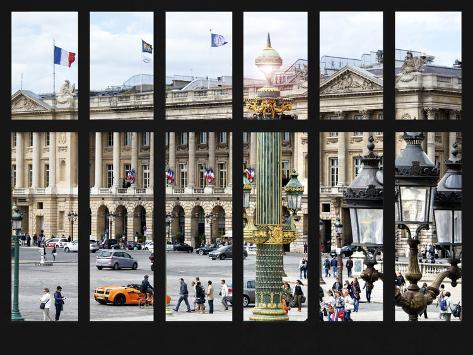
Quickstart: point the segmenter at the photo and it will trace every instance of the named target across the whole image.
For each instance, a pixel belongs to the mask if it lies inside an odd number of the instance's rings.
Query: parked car
[[[151,263],[151,270],[154,271],[154,252],[152,252],[149,257],[149,259]]]
[[[142,250],[143,248],[142,244],[137,242],[132,241],[128,241],[127,244],[127,249],[130,250]]]
[[[223,260],[227,258],[232,258],[232,245],[227,245],[219,248],[213,251],[208,254],[210,259],[214,260],[218,259]],[[248,255],[247,251],[244,248],[243,253],[243,258],[245,259]]]
[[[250,304],[254,304],[256,299],[256,280],[254,279],[247,279],[249,280],[244,280],[243,297],[243,306],[247,308]],[[231,284],[228,285],[230,298],[229,302],[232,303],[232,289]]]
[[[124,251],[118,250],[101,250],[98,254],[96,258],[96,265],[97,269],[101,270],[104,268],[111,268],[115,270],[126,268],[130,268],[134,270],[138,269],[138,262],[128,253]]]
[[[94,290],[94,298],[98,303],[102,304],[125,305],[138,305],[141,294],[140,288],[140,284],[129,284],[125,286],[115,286],[117,285],[105,286],[99,287]]]
[[[52,238],[46,241],[46,247],[50,247],[63,248],[66,243],[68,243],[68,239],[66,238]]]
[[[173,244],[168,242],[166,245],[166,251],[174,251],[174,246]]]
[[[154,242],[152,241],[147,241],[142,248],[142,249],[152,251],[154,251]]]
[[[99,246],[98,242],[94,240],[90,240],[89,242],[89,246],[90,252],[95,253],[99,250],[100,247]]]
[[[78,240],[74,240],[76,241],[69,242],[65,244],[64,248],[64,252],[68,253],[71,252],[78,252]],[[89,248],[90,252],[95,253],[98,249],[99,251],[99,247],[96,241],[95,240],[91,240],[89,243]]]
[[[182,251],[190,253],[194,252],[193,251],[193,247],[185,243],[175,243],[173,246],[173,250],[176,251]]]
[[[104,239],[100,245],[100,249],[113,249],[114,247],[118,247],[118,241],[115,239]]]
[[[219,248],[220,247],[216,244],[211,244],[213,245],[206,245],[202,247],[197,248],[196,247],[195,252],[200,255],[205,255],[209,254],[209,252],[213,251]]]

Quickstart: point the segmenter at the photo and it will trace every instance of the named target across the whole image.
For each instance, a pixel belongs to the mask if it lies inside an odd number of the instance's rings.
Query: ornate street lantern
[[[243,208],[245,209],[249,208],[250,204],[250,195],[252,187],[252,185],[249,181],[246,175],[247,174],[243,174]]]
[[[363,246],[383,246],[383,186],[382,171],[379,167],[381,158],[373,152],[375,146],[373,137],[369,136],[368,154],[361,158],[362,168],[359,174],[353,181],[344,193],[344,199],[348,208],[349,208],[353,241],[352,245]]]
[[[278,52],[274,49],[271,46],[270,34],[268,32],[267,39],[267,44],[260,55],[256,57],[255,61],[255,65],[263,72],[267,81],[267,86],[271,88],[271,81],[273,73],[281,67],[283,62]]]
[[[304,189],[303,185],[300,182],[297,177],[298,175],[295,169],[292,170],[291,178],[288,182],[285,187],[287,202],[287,208],[294,214],[301,209],[302,205],[302,196]]]
[[[338,218],[336,219],[335,228],[337,236],[342,234],[343,232],[343,225],[340,220],[340,218]]]
[[[455,246],[461,245],[462,241],[462,231],[461,227],[462,221],[462,160],[457,158],[458,151],[456,143],[453,143],[452,158],[444,162],[448,170],[439,182],[435,190],[433,207],[434,219],[437,235],[437,244],[444,245],[450,245],[454,251]],[[451,257],[454,258],[454,253]]]
[[[20,312],[19,307],[19,242],[20,234],[22,226],[22,221],[23,217],[20,211],[16,206],[12,206],[12,216],[11,214],[12,227],[15,231],[14,246],[14,264],[13,287],[13,295],[11,315],[11,321],[22,321],[24,320]]]
[[[401,229],[407,229],[410,238],[410,230],[404,225],[413,224],[418,225],[415,238],[418,238],[419,232],[423,229],[429,229],[429,225],[432,221],[432,211],[433,189],[436,185],[439,174],[439,168],[429,158],[422,149],[421,144],[424,139],[424,134],[421,132],[405,132],[403,138],[407,143],[406,147],[395,162],[396,213],[396,222]]]
[[[16,231],[20,231],[22,227],[22,221],[23,217],[19,209],[15,206],[13,206],[12,209],[12,214],[11,218],[12,222],[12,229]]]

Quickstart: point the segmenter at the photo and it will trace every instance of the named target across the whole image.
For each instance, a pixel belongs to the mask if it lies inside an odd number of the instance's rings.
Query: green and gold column
[[[282,225],[282,207],[281,132],[258,132],[256,145],[258,168],[255,172],[256,188],[256,220],[254,224],[250,221],[245,228],[244,235],[245,240],[256,244],[256,303],[250,320],[261,321],[285,321],[289,319],[283,308],[282,297],[283,255],[283,244],[292,242],[295,236],[295,232]],[[246,108],[254,112],[255,119],[272,120],[278,120],[284,112],[291,109],[291,104],[290,100],[280,98],[280,91],[271,85],[272,72],[282,66],[282,60],[278,53],[271,46],[270,38],[268,33],[267,45],[260,56],[256,58],[255,63],[265,74],[267,81],[267,85],[258,90],[255,98],[247,100]]]

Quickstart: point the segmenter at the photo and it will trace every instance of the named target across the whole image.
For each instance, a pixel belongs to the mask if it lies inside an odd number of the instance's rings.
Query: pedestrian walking
[[[302,279],[307,279],[307,260],[304,256],[300,261],[299,265],[300,277]]]
[[[213,282],[209,280],[208,283],[207,291],[206,292],[207,300],[209,307],[209,314],[213,314],[213,310],[214,294],[214,289],[212,283]]]
[[[203,287],[202,286],[200,281],[198,281],[195,286],[196,288],[196,303],[197,309],[196,307],[196,312],[201,313],[205,313],[205,291]]]
[[[368,303],[371,303],[371,296],[372,290],[374,286],[373,284],[365,282],[363,289],[366,289],[366,298]]]
[[[341,291],[336,291],[334,292],[335,296],[335,313],[334,320],[337,321],[343,321],[345,313],[344,311],[345,303]]]
[[[63,308],[65,297],[62,296],[62,288],[61,286],[57,286],[56,291],[54,294],[55,306],[56,313],[55,316],[55,321],[59,321],[61,312],[63,311]]]
[[[351,284],[352,287],[351,288],[353,296],[354,306],[353,312],[358,312],[359,308],[359,303],[360,299],[361,291],[360,285],[357,278],[355,277]]]
[[[402,294],[405,290],[405,283],[406,285],[405,279],[401,273],[402,272],[397,272],[395,279],[395,285],[399,287]]]
[[[224,279],[222,279],[221,282],[221,289],[219,294],[222,298],[222,301],[221,301],[226,311],[227,309],[228,311],[228,304],[229,298],[228,291],[228,287],[226,284]]]
[[[308,252],[308,246],[307,242],[304,242],[303,249],[303,253],[307,254]]]
[[[452,310],[451,305],[451,299],[450,301],[451,293],[447,290],[444,295],[444,296],[440,302],[440,310],[441,316],[444,321],[451,321]]]
[[[342,295],[343,293],[344,307],[344,321],[348,321],[346,322],[352,321],[351,317],[351,313],[354,309],[354,303],[353,299],[349,294],[347,290],[343,290]]]
[[[333,273],[333,277],[336,277],[337,273],[337,260],[334,255],[333,257],[332,255],[332,258],[330,262],[330,264],[332,268]]]
[[[440,285],[439,294],[437,298],[437,301],[436,308],[439,307],[440,303],[440,301],[444,298],[446,290],[444,284],[442,284]],[[442,314],[443,313],[439,312],[439,319],[442,319]]]
[[[295,305],[296,305],[298,309],[296,310],[301,313],[301,309],[303,294],[302,288],[303,284],[301,281],[302,280],[297,280],[296,283],[294,290],[294,295]]]
[[[28,233],[27,235],[27,246],[30,247],[31,245],[31,237]]]
[[[348,277],[351,277],[352,275],[353,261],[351,255],[348,260],[347,260],[345,265],[347,269]]]
[[[331,264],[329,259],[327,257],[324,262],[325,276],[325,277],[329,277],[331,275],[329,274],[330,266]]]
[[[288,282],[284,282],[283,285],[282,299],[283,301],[283,307],[286,313],[287,314],[291,307],[291,302],[293,298],[292,294],[292,290]]]
[[[52,251],[53,262],[54,261],[55,261],[57,254],[56,244],[55,246],[54,244]]]
[[[191,284],[193,291],[193,297],[192,299],[193,307],[192,311],[196,311],[196,305],[197,307],[196,298],[196,282],[194,281],[193,280]]]
[[[340,281],[339,277],[336,277],[336,280],[332,286],[332,290],[334,291],[338,291],[342,290],[343,287]]]
[[[43,316],[43,321],[47,320],[52,321],[50,314],[51,296],[48,288],[44,288],[42,297],[40,299],[40,309],[42,310]]]
[[[328,290],[328,295],[324,301],[324,308],[323,312],[324,316],[326,316],[327,321],[332,321],[334,320],[335,312],[334,306],[335,304],[335,300],[334,295],[332,290]]]
[[[20,237],[20,245],[22,246],[26,245],[26,235],[24,234],[23,233]]]
[[[427,283],[424,282],[422,286],[419,290],[420,293],[424,295],[427,293]],[[426,319],[428,318],[427,311],[427,305],[422,314],[420,315],[424,315],[425,320]]]
[[[33,236],[33,244],[34,246],[38,246],[38,238],[36,232]]]
[[[179,294],[180,296],[177,304],[175,309],[174,307],[174,311],[178,312],[181,302],[184,301],[187,307],[187,312],[191,312],[190,306],[188,300],[188,291],[187,284],[185,283],[183,278],[180,278],[180,287]]]

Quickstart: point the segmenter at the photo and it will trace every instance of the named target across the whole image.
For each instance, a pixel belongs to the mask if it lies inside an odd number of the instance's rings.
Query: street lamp
[[[250,194],[252,189],[252,185],[248,179],[245,173],[243,175],[243,207],[244,209],[248,209],[250,206]]]
[[[369,153],[361,158],[362,168],[359,174],[353,181],[344,193],[344,201],[349,209],[353,242],[352,245],[362,247],[365,255],[364,263],[367,267],[360,276],[371,288],[378,278],[383,278],[383,274],[378,272],[374,267],[377,263],[376,256],[383,245],[383,173],[380,167],[381,157],[374,153],[374,139],[370,135],[367,147]],[[376,252],[369,256],[368,247],[374,247]]]
[[[337,217],[336,221],[335,226],[337,245],[337,277],[339,278],[339,282],[342,283],[342,279],[343,263],[341,252],[342,242],[343,225],[341,222],[339,217]]]
[[[70,211],[67,216],[71,224],[72,233],[71,238],[71,240],[74,240],[74,222],[77,221],[78,215],[76,212]]]
[[[458,151],[457,148],[457,142],[453,144],[452,156],[450,160],[445,161],[447,171],[438,184],[434,191],[434,198],[433,207],[434,219],[437,235],[437,244],[451,246],[452,255],[451,253],[450,263],[453,265],[460,263],[455,254],[455,247],[462,245],[462,231],[461,227],[462,221],[462,160],[457,158]]]
[[[165,218],[165,222],[167,227],[168,233],[168,241],[172,243],[171,234],[171,224],[174,218],[174,215],[170,213],[167,213]]]
[[[210,224],[210,243],[213,243],[213,219],[217,215],[211,212],[206,215],[205,216],[206,222],[207,220],[207,224]]]
[[[320,277],[319,284],[324,284],[326,283],[324,279],[323,280],[323,276],[322,271],[323,273],[322,266],[322,250],[321,245],[322,247],[322,242],[320,242],[321,239],[322,241],[323,232],[325,228],[325,225],[323,221],[321,220],[319,220],[319,250],[320,259],[321,259],[319,263],[320,269]]]
[[[395,304],[403,309],[408,315],[410,321],[417,321],[419,316],[425,309],[439,295],[439,286],[446,277],[452,279],[452,286],[456,286],[456,280],[461,277],[461,271],[456,264],[452,264],[448,270],[438,274],[425,294],[420,293],[418,282],[422,277],[418,261],[418,253],[419,237],[422,230],[428,230],[431,224],[432,210],[433,190],[436,185],[439,174],[439,168],[428,157],[422,149],[421,145],[425,135],[421,132],[405,132],[403,138],[407,143],[406,147],[395,162],[396,214],[396,223],[399,229],[406,231],[408,236],[407,242],[409,246],[409,260],[408,269],[405,275],[410,284],[402,294],[399,288],[395,288]],[[408,225],[417,226],[413,237]]]
[[[19,308],[19,239],[20,233],[22,226],[21,227],[23,217],[20,211],[17,206],[13,206],[11,218],[12,222],[12,229],[15,230],[14,241],[14,271],[13,294],[13,299],[11,317],[11,321],[23,321],[24,319],[21,314]]]

